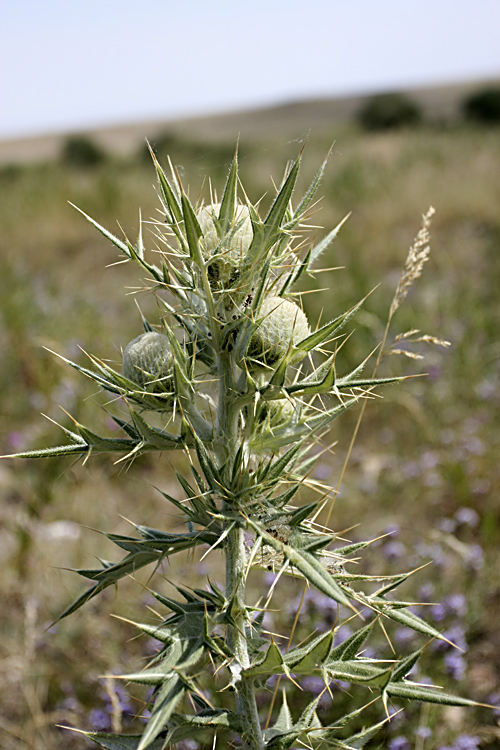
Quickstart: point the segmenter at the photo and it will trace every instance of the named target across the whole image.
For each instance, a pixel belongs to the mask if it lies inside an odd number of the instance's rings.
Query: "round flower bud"
[[[237,206],[235,218],[225,237],[219,237],[214,219],[219,217],[220,204],[212,204],[203,207],[197,214],[197,219],[203,234],[199,242],[202,255],[207,262],[213,259],[207,266],[207,273],[211,285],[226,288],[232,284],[238,277],[243,262],[253,239],[253,231],[248,208],[243,205]]]
[[[263,367],[272,368],[287,354],[291,344],[296,345],[311,333],[305,313],[294,302],[278,297],[271,296],[264,300],[259,310],[258,317],[261,321],[259,326],[250,338],[245,357],[248,369]]]
[[[297,409],[296,405],[287,399],[278,399],[280,400],[266,401],[261,403],[256,415],[256,432],[263,432],[268,429],[272,432],[285,427],[290,424],[295,414]]]
[[[152,392],[159,391],[168,391],[172,388],[173,368],[173,358],[170,343],[167,336],[156,332],[146,332],[131,341],[126,347],[123,353],[123,375],[138,385],[142,389]]]

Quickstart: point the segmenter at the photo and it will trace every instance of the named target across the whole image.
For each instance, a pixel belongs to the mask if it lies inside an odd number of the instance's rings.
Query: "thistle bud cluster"
[[[149,720],[141,736],[120,737],[103,733],[85,733],[103,747],[164,748],[188,737],[228,736],[249,750],[286,750],[292,746],[361,748],[375,736],[387,719],[351,731],[349,725],[365,707],[357,708],[324,725],[316,713],[319,697],[312,700],[294,720],[284,697],[273,723],[274,697],[264,728],[259,717],[256,694],[272,676],[296,681],[311,676],[324,680],[326,690],[344,680],[360,690],[369,688],[368,707],[378,691],[388,716],[388,703],[410,700],[466,706],[472,703],[407,679],[423,649],[387,662],[365,657],[364,642],[380,623],[405,627],[431,641],[443,636],[412,611],[410,602],[391,599],[393,590],[411,574],[377,577],[348,571],[368,542],[348,544],[315,522],[329,498],[328,487],[321,499],[305,504],[296,501],[315,460],[307,452],[337,417],[378,386],[400,378],[373,379],[362,376],[366,361],[344,375],[337,374],[337,352],[327,348],[361,306],[362,301],[320,327],[312,328],[293,289],[304,275],[314,275],[316,261],[336,237],[340,224],[316,245],[305,246],[299,238],[325,168],[325,162],[295,209],[291,205],[301,157],[291,165],[265,217],[251,203],[238,200],[238,161],[234,157],[221,200],[206,206],[191,203],[174,169],[170,181],[154,157],[165,221],[155,227],[161,265],[147,261],[141,229],[136,244],[119,239],[87,217],[128,259],[137,262],[150,278],[162,312],[160,322],[143,321],[144,331],[124,348],[121,369],[91,355],[91,369],[65,360],[105,390],[118,395],[129,416],[113,417],[125,436],[102,437],[75,421],[75,431],[65,429],[69,444],[19,456],[89,455],[92,451],[124,453],[127,459],[148,451],[184,450],[191,462],[192,478],[178,475],[183,499],[164,494],[187,522],[187,532],[157,530],[136,524],[137,537],[108,535],[127,554],[120,562],[78,572],[94,585],[61,615],[69,615],[102,590],[145,565],[166,563],[173,554],[203,546],[223,549],[227,561],[224,591],[209,581],[206,589],[188,589],[178,584],[179,600],[152,593],[167,612],[164,620],[136,624],[138,629],[164,644],[149,666],[126,679],[154,687]],[[351,636],[342,632],[342,622],[293,646],[291,636],[285,654],[262,627],[265,610],[245,602],[245,581],[253,567],[294,575],[329,599],[348,616],[370,613]],[[204,699],[203,680],[207,674],[226,683],[211,693],[233,703],[213,706]],[[152,421],[147,412],[159,413]]]

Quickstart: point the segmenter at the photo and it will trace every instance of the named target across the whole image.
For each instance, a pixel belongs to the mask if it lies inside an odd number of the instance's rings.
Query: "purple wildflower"
[[[101,709],[95,708],[90,711],[89,718],[91,725],[93,730],[98,731],[107,731],[111,729],[110,718],[108,714]]]
[[[430,606],[431,615],[435,622],[442,622],[445,618],[447,614],[447,609],[443,602]]]
[[[484,553],[481,546],[478,544],[469,545],[468,552],[468,558],[467,563],[469,567],[475,570],[478,570],[482,568],[484,564]]]
[[[463,656],[457,651],[449,652],[445,657],[445,668],[448,674],[450,674],[455,680],[462,680],[465,676],[467,664]]]
[[[435,365],[430,365],[427,369],[427,376],[429,380],[438,380],[441,376],[441,369],[439,366]]]
[[[144,653],[149,656],[152,656],[158,653],[164,645],[162,642],[155,638],[151,637],[147,639],[144,645]]]
[[[411,479],[419,477],[421,472],[421,467],[417,461],[406,461],[402,467],[402,471],[403,477],[407,479]]]
[[[383,549],[383,553],[386,558],[390,561],[396,561],[405,556],[407,551],[405,546],[403,543],[396,541],[389,541],[384,545]]]
[[[393,538],[398,536],[400,533],[400,527],[395,523],[391,523],[393,524],[388,525],[384,531],[384,534],[389,535],[391,535]]]
[[[446,518],[440,518],[436,525],[439,529],[445,533],[453,533],[456,529],[456,522],[454,519]]]
[[[450,643],[447,642],[442,640],[435,640],[430,647],[435,651],[444,652],[442,651],[447,651],[452,648],[451,643],[459,649],[463,651],[468,650],[463,627],[459,624],[455,624],[442,633],[443,637],[447,639]]]
[[[343,680],[334,680],[330,683],[331,686],[336,687],[337,687],[342,690],[345,691],[349,690],[351,686],[351,683],[347,681]]]
[[[477,736],[465,735],[460,735],[455,742],[452,750],[477,750],[481,739]]]
[[[303,689],[315,695],[322,693],[325,688],[325,682],[320,676],[316,675],[306,676],[301,682],[301,685]]]
[[[428,727],[418,727],[416,731],[416,735],[421,738],[425,740],[425,739],[429,739],[432,735],[432,730]]]
[[[394,636],[396,641],[400,646],[404,646],[409,645],[415,640],[416,634],[411,629],[402,627],[396,630]]]
[[[490,705],[495,706],[493,712],[496,718],[500,718],[500,692],[495,691],[489,695],[487,701]]]
[[[458,523],[466,525],[472,528],[477,526],[479,522],[479,516],[477,512],[473,509],[468,507],[460,507],[456,512],[454,516]]]
[[[475,436],[465,438],[463,445],[467,452],[473,455],[483,455],[485,448],[484,443],[479,437]]]
[[[430,582],[426,582],[420,587],[418,595],[420,600],[423,602],[430,602],[433,596],[434,592],[434,585]]]
[[[454,615],[458,617],[464,617],[467,612],[467,601],[465,595],[458,593],[456,594],[452,594],[444,598],[443,603],[448,613]]]
[[[331,466],[324,464],[317,464],[313,472],[315,477],[316,478],[323,481],[329,478],[332,472]]]
[[[440,459],[439,454],[435,451],[425,451],[421,459],[421,464],[424,469],[432,469],[436,468],[439,464]]]
[[[26,444],[26,438],[24,434],[20,431],[13,431],[8,434],[7,439],[8,444],[10,449],[12,449],[16,451],[20,451]]]
[[[411,746],[409,741],[406,737],[402,736],[397,736],[390,740],[388,744],[388,750],[410,750]]]

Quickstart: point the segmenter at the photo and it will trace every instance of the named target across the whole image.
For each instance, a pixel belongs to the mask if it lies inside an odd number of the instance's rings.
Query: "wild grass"
[[[391,562],[392,556],[405,554],[422,563],[434,557],[436,589],[466,594],[470,606],[457,617],[466,639],[466,692],[477,701],[489,701],[500,690],[497,619],[500,614],[498,469],[500,392],[499,352],[500,224],[500,144],[497,131],[462,127],[448,132],[422,128],[388,135],[345,130],[335,143],[316,223],[329,227],[353,211],[330,252],[328,265],[345,268],[320,274],[302,301],[312,321],[352,305],[379,283],[356,322],[356,335],[345,344],[346,367],[365,356],[381,338],[404,261],[422,215],[431,203],[436,209],[432,227],[432,252],[419,280],[394,315],[388,341],[413,328],[452,342],[447,350],[416,345],[426,359],[415,367],[429,376],[384,393],[384,409],[369,403],[335,505],[335,526],[384,533],[390,524],[399,527],[392,548],[384,541],[374,553]],[[0,730],[6,750],[85,747],[85,741],[53,727],[64,722],[89,728],[99,720],[96,712],[113,699],[98,678],[119,661],[116,644],[134,635],[127,625],[108,616],[112,613],[127,617],[126,596],[115,602],[111,591],[94,600],[93,608],[46,631],[48,625],[81,590],[80,580],[55,566],[84,567],[111,553],[107,541],[83,526],[125,533],[139,503],[142,523],[169,523],[168,510],[153,484],[168,492],[172,479],[170,459],[143,457],[129,468],[93,457],[83,468],[67,458],[36,463],[4,462],[0,465],[1,644]],[[59,442],[60,430],[37,413],[71,426],[60,406],[84,423],[88,414],[98,432],[93,390],[42,347],[75,357],[79,348],[109,357],[142,330],[134,298],[147,314],[148,297],[132,293],[143,284],[129,265],[106,270],[116,259],[112,250],[66,202],[72,202],[113,231],[117,217],[132,237],[139,225],[136,207],[140,204],[143,217],[157,216],[153,168],[139,156],[135,160],[110,162],[82,172],[53,163],[0,171],[0,351],[0,453]],[[269,176],[297,152],[297,143],[267,142],[244,143],[241,172],[252,199],[270,200],[273,189]],[[493,748],[499,736],[490,714],[432,713],[425,721],[444,737],[471,730]],[[331,432],[337,444],[316,469],[318,478],[337,483],[357,416],[355,412]],[[205,179],[214,162],[184,148],[179,166],[191,177],[190,196],[209,189]],[[301,179],[306,183],[337,134],[329,133],[309,139]],[[166,579],[198,573],[197,561],[185,557],[181,567],[167,568]],[[382,359],[380,373],[403,370],[398,357]],[[140,665],[146,645],[135,640],[130,649]],[[135,597],[148,578],[125,582]],[[229,162],[220,161],[220,192]],[[449,625],[454,616],[450,609],[442,623]],[[100,667],[89,676],[87,662]],[[129,711],[141,712],[139,701]]]

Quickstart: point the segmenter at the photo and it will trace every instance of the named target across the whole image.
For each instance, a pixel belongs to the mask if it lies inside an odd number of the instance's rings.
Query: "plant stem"
[[[246,740],[248,748],[252,750],[263,750],[264,744],[258,714],[255,693],[254,679],[241,676],[241,671],[250,665],[246,636],[245,580],[246,552],[244,544],[244,530],[236,526],[229,534],[225,548],[226,554],[226,595],[231,607],[230,612],[232,623],[227,624],[227,638],[228,644],[235,657],[235,661],[230,666],[235,684],[236,693],[237,711],[244,719],[247,726],[247,733]]]
[[[226,465],[225,475],[230,482],[229,458],[235,453],[238,436],[238,427],[239,415],[241,406],[235,398],[237,389],[233,373],[230,355],[226,352],[220,352],[218,358],[218,377],[219,383],[218,408],[214,447],[219,463]]]
[[[247,621],[245,599],[245,585],[247,554],[245,547],[244,529],[238,525],[229,532],[224,546],[226,558],[226,598],[230,604],[230,620],[227,624],[227,643],[235,658],[230,665],[236,694],[237,713],[243,718],[246,728],[245,739],[248,750],[263,750],[264,742],[257,709],[254,680],[241,675],[242,671],[250,666],[246,632]],[[219,389],[217,434],[214,447],[220,464],[224,466],[225,481],[230,484],[233,471],[232,462],[238,446],[238,427],[240,406],[235,398],[236,386],[232,370],[230,356],[222,351],[218,358]],[[225,504],[224,510],[232,510],[230,504]]]

